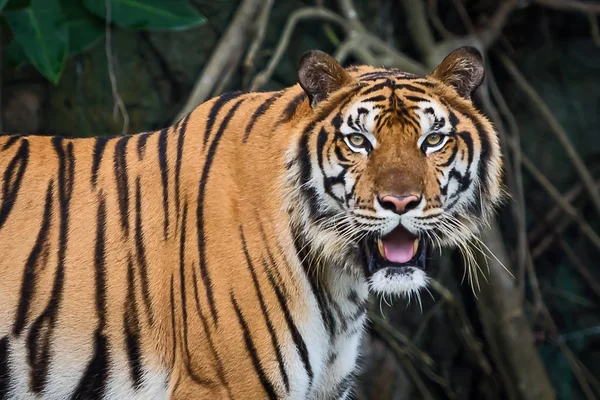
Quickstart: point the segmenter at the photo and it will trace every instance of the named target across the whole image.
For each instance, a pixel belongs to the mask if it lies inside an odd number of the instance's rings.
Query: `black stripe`
[[[258,377],[269,399],[278,399],[272,384],[268,379],[258,358],[258,355],[250,331],[237,302],[232,292],[231,295],[231,302],[237,315],[239,324],[242,329],[246,348],[251,359],[253,366]]]
[[[426,92],[425,90],[417,87],[413,85],[407,84],[397,84],[393,86],[396,89],[405,89],[414,92],[422,94],[425,94]]]
[[[167,144],[168,146],[167,140],[168,128],[163,128],[160,132],[158,140],[158,153],[159,165],[161,173],[162,190],[163,200],[163,210],[164,218],[163,231],[164,239],[167,239],[169,226],[169,206],[168,187],[168,183]]]
[[[15,322],[13,329],[13,333],[16,337],[21,334],[27,320],[31,301],[35,293],[36,285],[36,268],[39,259],[43,252],[48,250],[48,234],[50,227],[53,202],[52,191],[53,193],[53,181],[49,182],[45,199],[44,211],[41,226],[35,243],[29,255],[24,268],[19,300]]]
[[[461,138],[465,144],[467,148],[467,163],[468,165],[472,164],[474,157],[474,149],[472,135],[471,133],[466,131],[461,131],[463,132],[457,132],[457,136]]]
[[[0,399],[8,399],[11,378],[10,375],[9,356],[10,354],[8,337],[4,336],[0,341]]]
[[[111,138],[106,136],[102,136],[100,137],[96,137],[95,140],[93,152],[93,157],[91,173],[91,182],[94,188],[96,187],[99,168],[102,160],[103,155],[106,145]]]
[[[147,132],[142,134],[138,135],[137,150],[138,155],[138,159],[141,161],[143,159],[145,152],[145,148],[147,140],[150,137],[151,133]]]
[[[201,309],[200,304],[198,290],[198,283],[196,271],[192,262],[192,272],[194,292],[195,304],[197,313],[200,318],[203,328],[205,334],[208,341],[209,346],[216,363],[216,370],[218,378],[225,387],[227,391],[229,398],[233,398],[232,392],[231,392],[228,381],[226,379],[224,372],[223,364],[219,356],[212,338],[208,322]]]
[[[5,142],[0,150],[3,151],[7,150],[11,147],[22,138],[22,135],[11,135],[7,141]]]
[[[419,102],[423,102],[428,101],[430,100],[421,97],[409,95],[405,95],[407,96],[403,96],[404,99],[412,101],[417,103]]]
[[[199,195],[197,205],[197,218],[199,265],[201,275],[206,291],[212,318],[215,325],[218,325],[218,315],[214,301],[212,284],[210,276],[208,272],[205,251],[204,212],[203,214],[205,193],[211,167],[220,141],[231,119],[244,100],[242,99],[234,104],[223,120],[208,150],[199,185]]]
[[[128,219],[129,213],[129,193],[127,163],[126,159],[127,155],[127,144],[131,137],[132,136],[123,136],[116,142],[113,162],[115,178],[117,187],[117,192],[119,204],[121,227],[127,237],[129,233],[129,223]]]
[[[177,152],[176,158],[175,175],[175,204],[177,220],[175,224],[179,223],[181,199],[180,198],[180,180],[183,150],[184,141],[189,119],[191,114],[189,114],[183,121],[178,131]]]
[[[150,292],[148,280],[146,252],[143,238],[141,212],[141,194],[140,179],[139,176],[136,180],[135,218],[135,241],[137,261],[139,268],[142,293],[147,317],[151,325],[153,325],[153,311],[151,307]]]
[[[269,272],[268,267],[263,260],[263,264],[269,280],[284,314],[285,320],[295,345],[298,350],[300,357],[308,377],[309,389],[311,385],[313,377],[313,373],[306,344],[295,323],[292,316],[285,296],[275,281],[271,273]]]
[[[288,122],[294,115],[298,107],[303,103],[307,96],[303,91],[294,97],[286,106],[283,111],[283,114],[278,121],[276,125],[280,125],[280,124]]]
[[[17,152],[8,165],[3,175],[2,200],[0,207],[0,230],[3,227],[16,201],[18,194],[28,162],[29,152],[29,142],[27,139],[23,139]]]
[[[461,113],[472,122],[477,132],[480,142],[481,150],[478,165],[478,174],[481,188],[483,192],[489,195],[489,185],[490,181],[488,175],[488,166],[490,155],[491,146],[486,132],[483,127],[483,125],[480,120],[466,111]],[[460,135],[464,140],[467,135]],[[469,160],[473,160],[471,156]]]
[[[361,100],[361,103],[370,102],[380,102],[387,101],[388,98],[386,96],[382,95],[377,95]]]
[[[352,87],[345,92],[343,96],[338,96],[335,100],[331,100],[326,103],[326,105],[318,109],[318,113],[314,117],[313,121],[315,124],[324,121],[337,107],[339,110],[343,110],[349,102],[350,102],[354,99],[354,95],[365,87],[361,85],[357,85]],[[309,126],[304,131],[305,135],[308,132]],[[313,124],[310,128],[311,129],[315,128]]]
[[[28,360],[30,367],[30,381],[31,391],[37,394],[41,393],[45,387],[50,359],[50,349],[53,332],[56,322],[61,301],[64,282],[64,273],[66,252],[68,236],[69,212],[70,201],[72,193],[74,178],[74,158],[72,141],[67,144],[66,154],[63,145],[63,137],[53,137],[52,142],[58,157],[59,165],[58,173],[59,215],[59,232],[58,263],[54,278],[50,299],[46,307],[32,325],[27,338],[28,354]]]
[[[214,386],[214,383],[210,380],[199,377],[192,368],[190,362],[191,356],[188,343],[188,321],[186,288],[185,269],[185,252],[186,232],[187,210],[188,209],[187,202],[185,202],[183,208],[183,218],[181,226],[181,233],[179,247],[179,268],[180,290],[182,315],[183,335],[183,342],[185,354],[185,364],[188,374],[196,384],[208,386]]]
[[[242,248],[248,268],[250,272],[255,290],[259,301],[259,305],[262,313],[271,339],[271,343],[277,359],[278,365],[284,384],[286,391],[289,391],[289,379],[284,365],[280,347],[278,342],[277,337],[270,318],[268,312],[260,286],[253,263],[252,262],[248,250],[242,226],[239,226],[240,234],[240,239],[242,244]]]
[[[295,345],[299,352],[300,357],[308,377],[308,387],[311,388],[313,377],[313,371],[310,362],[308,350],[306,344],[295,323],[290,311],[287,301],[287,297],[284,286],[278,284],[271,272],[273,270],[281,282],[281,278],[276,267],[277,264],[273,255],[269,248],[267,238],[262,223],[259,218],[259,228],[263,244],[263,248],[266,249],[268,258],[271,265],[269,266],[265,260],[262,261],[265,272],[274,291],[285,317],[286,323],[290,332]],[[285,257],[283,251],[276,241],[280,256]],[[284,264],[289,267],[284,259]]]
[[[333,192],[333,185],[337,183],[345,184],[345,178],[346,169],[344,168],[338,175],[333,177],[327,176],[324,169],[323,158],[323,154],[326,150],[325,151],[325,146],[327,141],[328,135],[324,127],[322,127],[317,137],[317,155],[318,165],[321,170],[321,173],[323,177],[323,183],[326,193],[335,200],[342,205],[344,199],[338,198]]]
[[[267,267],[272,266],[274,268],[267,268],[267,273],[274,273],[274,277],[278,284],[282,284],[282,288],[286,296],[288,295],[286,288],[283,285],[281,273],[282,271],[275,267],[277,264],[275,260],[274,256],[269,246],[267,236],[264,230],[263,224],[260,218],[258,210],[255,210],[255,214],[257,219],[259,231],[263,242],[263,248],[267,254],[269,265],[265,264]],[[284,262],[283,265],[289,272],[290,270],[288,263]],[[276,243],[277,247],[279,248],[278,244]]]
[[[108,350],[108,341],[104,331],[106,326],[106,264],[105,260],[106,238],[106,210],[105,199],[101,193],[99,200],[97,218],[95,252],[94,264],[95,270],[96,308],[98,316],[98,326],[96,329],[94,337],[94,354],[83,377],[80,382],[73,396],[73,399],[99,399],[103,398],[106,387],[106,382],[110,360]]]
[[[438,164],[437,167],[447,167],[454,162],[455,159],[458,151],[458,143],[454,143],[456,144],[452,147],[451,153],[448,157],[447,161],[441,164]]]
[[[329,340],[335,333],[334,319],[330,309],[327,304],[327,299],[319,288],[317,277],[310,275],[312,260],[307,243],[304,241],[298,228],[292,228],[293,243],[295,250],[307,279],[309,281],[312,291],[317,303],[322,321],[329,334]]]
[[[337,385],[335,389],[336,395],[332,398],[341,399],[351,388],[354,380],[354,376],[352,372],[350,374],[343,378]]]
[[[128,256],[127,277],[127,294],[124,306],[125,310],[124,318],[123,322],[126,340],[126,349],[128,360],[130,375],[133,385],[134,391],[140,388],[142,380],[142,357],[140,343],[140,329],[135,291],[134,268],[132,259]]]
[[[204,142],[204,147],[208,142],[209,137],[219,112],[223,106],[227,104],[230,101],[238,97],[244,93],[241,92],[230,92],[224,94],[217,98],[212,107],[207,118],[205,129]]]
[[[386,81],[366,88],[366,89],[359,94],[362,96],[364,96],[382,89],[387,88],[385,87],[390,88],[392,87],[392,83],[388,80],[386,80]]]
[[[263,115],[271,106],[274,102],[282,96],[283,92],[276,92],[276,93],[263,102],[255,111],[252,116],[248,124],[245,129],[245,133],[242,142],[246,143],[255,124],[259,117]]]
[[[315,189],[310,184],[312,174],[312,170],[309,145],[308,147],[309,135],[305,133],[300,139],[298,151],[298,163],[300,167],[300,186],[305,193],[306,201],[308,202],[310,215],[312,219],[316,219],[319,215],[319,209],[317,201],[318,197]]]

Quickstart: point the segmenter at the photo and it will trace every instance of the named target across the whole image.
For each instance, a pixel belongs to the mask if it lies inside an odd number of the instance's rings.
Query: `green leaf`
[[[0,0],[0,11],[2,11],[8,2],[8,0]]]
[[[193,7],[189,4],[188,0],[110,0],[111,14],[110,20],[116,24],[123,27],[137,29],[167,30],[176,29],[184,29],[200,25],[206,22],[206,19]],[[84,4],[86,8],[95,14],[106,19],[106,0],[84,0]]]
[[[104,36],[105,32],[102,25],[93,24],[85,20],[72,20],[67,21],[67,25],[69,33],[69,54],[74,55],[82,52],[93,46],[96,43]]]
[[[66,18],[66,23],[69,34],[69,54],[74,55],[82,52],[92,46],[105,35],[104,23],[98,18],[90,13],[84,8],[81,0],[60,0],[60,4]]]
[[[7,12],[4,15],[13,33],[16,40],[33,65],[45,76],[55,84],[59,81],[67,54],[68,42],[68,32],[60,6],[56,0],[32,0],[30,6],[22,10]]]

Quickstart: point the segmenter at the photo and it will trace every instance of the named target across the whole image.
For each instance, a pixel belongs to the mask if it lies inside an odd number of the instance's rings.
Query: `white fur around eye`
[[[360,134],[364,137],[365,141],[365,145],[361,147],[358,147],[352,144],[350,137],[357,133],[352,133],[344,136],[344,141],[349,148],[354,152],[357,153],[368,154],[369,150],[373,148],[373,144],[372,143],[366,135],[364,135]]]
[[[426,154],[428,155],[432,153],[436,152],[440,150],[445,146],[449,139],[449,135],[443,135],[442,133],[442,141],[438,144],[434,146],[426,146],[425,151]],[[418,144],[418,148],[423,148],[423,145],[428,136],[429,135],[427,135],[420,138]]]

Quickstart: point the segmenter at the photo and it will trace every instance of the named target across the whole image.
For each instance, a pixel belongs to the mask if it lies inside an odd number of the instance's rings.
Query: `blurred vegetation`
[[[105,25],[113,23],[117,27],[141,30],[180,30],[203,24],[205,20],[200,13],[185,0],[114,0],[0,0],[0,12],[2,12],[2,23],[8,26],[14,39],[4,48],[5,56],[11,64],[18,65],[32,64],[53,83],[58,83],[67,57],[79,54],[92,46],[105,36]]]
[[[483,241],[512,273],[513,279],[481,244],[474,244],[481,269],[480,288],[473,291],[464,276],[464,256],[456,250],[433,256],[429,264],[434,281],[430,296],[425,292],[420,302],[395,299],[392,307],[383,299],[374,298],[357,399],[600,399],[600,220],[598,188],[600,184],[600,31],[597,24],[600,7],[597,1],[553,0],[384,0],[273,1],[269,0],[110,1],[111,15],[107,32],[106,3],[99,0],[32,0],[23,8],[10,8],[11,0],[2,11],[2,131],[85,136],[154,130],[171,124],[180,112],[227,89],[277,89],[296,83],[295,66],[304,50],[319,48],[335,55],[346,64],[365,63],[396,66],[425,73],[452,49],[466,43],[478,46],[487,57],[487,79],[475,99],[499,129],[506,161],[506,184],[511,197]],[[128,4],[146,4],[176,16],[172,19],[144,14],[148,9],[128,9]],[[35,21],[45,33],[41,40],[30,32]],[[212,80],[200,81],[207,71],[218,72]]]

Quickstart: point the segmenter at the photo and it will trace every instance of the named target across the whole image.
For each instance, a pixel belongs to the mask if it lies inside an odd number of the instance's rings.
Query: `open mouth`
[[[426,241],[413,234],[400,225],[383,237],[370,242],[365,246],[366,268],[367,277],[383,269],[390,273],[402,273],[412,268],[425,269],[425,264],[427,245]]]

